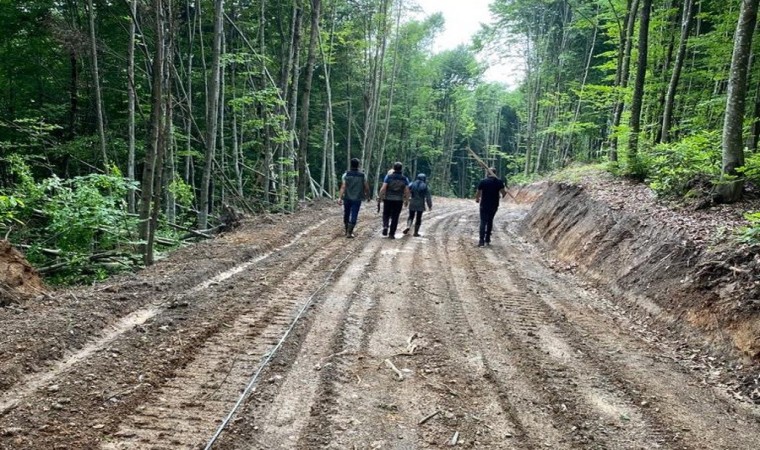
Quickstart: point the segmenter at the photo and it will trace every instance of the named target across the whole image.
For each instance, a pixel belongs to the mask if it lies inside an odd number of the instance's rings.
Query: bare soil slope
[[[21,253],[12,247],[8,241],[0,240],[0,307],[19,302],[38,296],[45,293],[45,287],[37,272],[28,262]]]
[[[607,295],[545,257],[543,251],[517,233],[529,209],[509,202],[499,211],[493,246],[477,248],[477,207],[472,201],[436,199],[434,211],[426,213],[420,238],[381,239],[378,216],[368,208],[361,212],[358,239],[343,238],[338,208],[322,205],[288,216],[252,223],[221,239],[183,250],[145,272],[92,288],[56,293],[48,303],[0,309],[4,338],[0,342],[0,448],[192,449],[204,447],[237,403],[237,410],[214,444],[214,448],[438,448],[454,445],[466,448],[626,448],[753,449],[760,438],[759,409],[732,396],[707,367],[699,367],[681,351],[680,343],[643,324]],[[240,398],[247,385],[251,395]]]

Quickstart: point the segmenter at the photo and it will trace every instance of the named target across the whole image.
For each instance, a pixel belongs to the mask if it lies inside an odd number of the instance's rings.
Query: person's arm
[[[342,205],[343,201],[343,197],[346,189],[346,183],[347,182],[343,181],[340,188],[338,196],[338,204],[341,205]]]
[[[411,197],[411,189],[410,191],[408,184],[405,188],[404,192],[403,201],[405,207],[408,205]]]
[[[502,200],[503,199],[507,196],[507,192],[506,188],[502,187],[500,191]]]
[[[426,192],[426,201],[428,208],[428,210],[432,210],[432,196],[429,189],[427,189]]]
[[[371,198],[370,194],[370,190],[368,182],[365,179],[364,184],[364,195],[365,199],[369,200]]]
[[[387,182],[384,182],[382,185],[380,190],[378,194],[378,200],[384,200],[388,184]]]
[[[479,203],[482,195],[482,190],[480,189],[478,189],[476,193],[475,199],[476,203]]]

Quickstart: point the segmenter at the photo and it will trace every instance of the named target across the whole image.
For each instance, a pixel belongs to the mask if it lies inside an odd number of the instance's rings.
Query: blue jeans
[[[356,225],[358,218],[359,211],[361,206],[361,200],[357,200],[343,199],[344,207],[344,223]]]

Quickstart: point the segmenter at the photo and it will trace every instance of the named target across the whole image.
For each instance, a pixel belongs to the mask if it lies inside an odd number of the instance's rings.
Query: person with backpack
[[[416,179],[409,187],[411,197],[409,203],[409,216],[407,222],[407,227],[403,230],[403,234],[408,234],[414,222],[414,232],[413,236],[418,237],[422,219],[422,215],[425,210],[426,203],[428,210],[432,210],[432,197],[426,181],[426,176],[423,172],[417,175]]]
[[[344,218],[345,236],[348,238],[354,238],[353,232],[357,222],[362,200],[369,197],[369,186],[364,173],[359,170],[360,159],[354,158],[350,160],[350,170],[345,173],[342,178],[342,183],[339,194],[338,204],[344,206]]]
[[[395,239],[395,232],[397,228],[400,214],[403,208],[408,203],[410,194],[408,178],[402,174],[403,165],[400,161],[393,164],[393,173],[385,177],[383,184],[379,192],[379,196],[383,203],[383,235],[391,239]],[[385,226],[388,224],[389,228]]]
[[[496,168],[487,168],[487,177],[480,181],[477,190],[475,201],[480,204],[479,248],[485,245],[490,245],[494,217],[499,206],[500,198],[504,198],[507,194],[505,183],[497,177]]]

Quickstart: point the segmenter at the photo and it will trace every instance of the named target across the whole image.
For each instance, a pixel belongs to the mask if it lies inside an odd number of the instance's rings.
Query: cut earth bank
[[[740,205],[723,205],[704,211],[672,208],[657,200],[654,194],[644,186],[596,174],[592,182],[569,183],[542,183],[512,188],[511,193],[518,202],[533,204],[521,227],[522,233],[545,249],[560,269],[577,272],[611,293],[637,324],[644,328],[656,328],[675,343],[684,358],[694,361],[694,369],[707,369],[737,397],[760,403],[760,377],[757,364],[760,357],[760,246],[737,244],[731,231],[744,224],[743,211],[758,206],[754,200]]]

